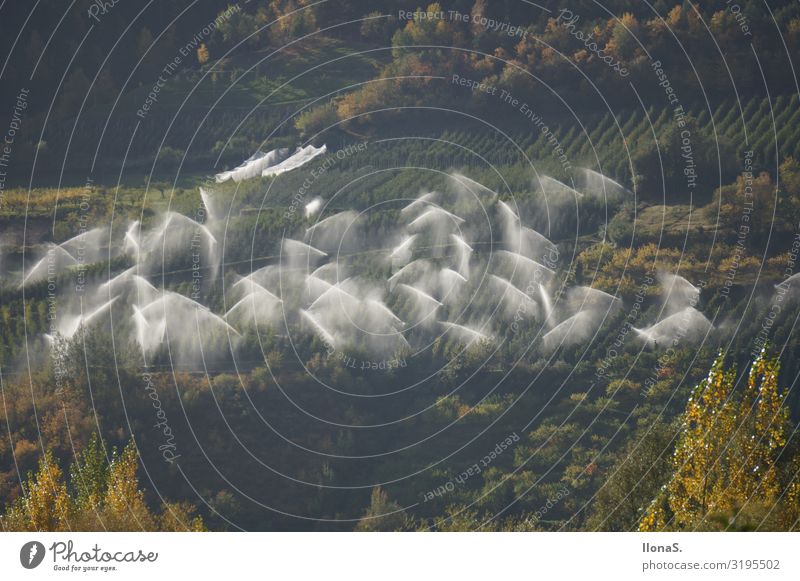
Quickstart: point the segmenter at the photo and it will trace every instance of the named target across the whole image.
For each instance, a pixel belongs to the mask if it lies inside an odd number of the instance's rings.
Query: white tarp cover
[[[231,179],[236,182],[260,176],[265,169],[271,166],[276,166],[286,159],[289,154],[289,148],[280,148],[266,153],[259,151],[232,170],[226,171],[215,175],[215,182],[221,183]]]
[[[298,147],[294,154],[276,165],[264,168],[261,174],[262,177],[275,176],[279,175],[297,168],[307,163],[313,159],[328,152],[325,144],[319,148],[315,148],[312,144],[304,148]]]

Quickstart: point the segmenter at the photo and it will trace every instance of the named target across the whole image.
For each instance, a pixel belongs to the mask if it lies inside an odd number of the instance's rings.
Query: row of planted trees
[[[655,455],[666,458],[663,471],[659,460],[640,452],[642,474],[631,474],[616,500],[628,498],[652,470],[657,476],[639,509],[628,522],[615,525],[608,520],[623,502],[606,502],[601,529],[625,529],[637,522],[641,531],[683,530],[796,530],[800,521],[800,457],[787,401],[790,391],[779,387],[780,363],[762,352],[751,365],[748,375],[740,377],[735,367],[726,368],[724,355],[720,355],[689,397],[685,411],[674,421],[673,437],[663,438]],[[0,520],[0,531],[42,530],[53,531],[125,530],[202,531],[205,526],[190,505],[147,498],[138,481],[139,456],[133,442],[120,451],[109,452],[95,435],[64,472],[51,451],[40,459],[38,469],[29,474],[19,498],[6,508]],[[402,512],[383,490],[375,490],[360,530],[425,529],[433,522]],[[486,527],[480,514],[457,503],[443,506],[440,514],[433,516],[437,530],[469,530]],[[542,523],[522,512],[490,525],[498,530],[542,529]],[[498,465],[481,477],[498,482],[511,476]],[[557,520],[566,514],[557,507],[550,518]],[[570,484],[570,476],[565,471],[560,484]],[[638,462],[637,458],[623,458],[622,464]],[[527,484],[513,491],[515,496],[528,488]],[[571,495],[579,495],[573,481]],[[604,478],[603,488],[614,478]]]

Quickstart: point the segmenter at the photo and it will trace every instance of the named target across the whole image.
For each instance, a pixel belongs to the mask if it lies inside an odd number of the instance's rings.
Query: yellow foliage
[[[752,513],[761,514],[762,508],[774,509],[783,521],[778,526],[790,527],[794,524],[789,515],[796,514],[797,483],[791,481],[785,496],[777,459],[787,442],[786,434],[788,414],[778,383],[779,365],[778,359],[767,359],[763,351],[752,363],[745,392],[738,398],[735,393],[736,369],[724,370],[722,353],[715,361],[707,378],[698,384],[688,402],[682,420],[681,431],[673,457],[674,474],[661,495],[649,507],[640,522],[640,530],[728,528],[734,526],[737,517],[750,518]],[[755,527],[761,525],[756,516]]]
[[[30,478],[27,489],[28,495],[25,502],[28,514],[30,525],[33,530],[54,531],[63,531],[70,530],[70,522],[72,514],[71,505],[66,485],[63,480],[63,474],[52,453],[47,453],[40,463],[39,470],[34,480]]]
[[[121,454],[112,461],[109,473],[108,489],[104,501],[104,519],[106,527],[110,530],[153,530],[155,526],[155,520],[144,500],[143,492],[139,490],[138,479],[136,474],[138,467],[138,455],[133,443],[130,443]]]
[[[210,56],[209,51],[205,43],[201,43],[197,50],[197,57],[199,65],[205,64],[209,60]]]
[[[577,257],[576,261],[584,280],[591,280],[593,287],[606,292],[627,295],[634,294],[642,283],[646,275],[652,275],[658,272],[678,272],[682,275],[691,278],[693,273],[699,269],[695,256],[688,255],[677,249],[660,247],[652,243],[636,248],[625,248],[617,249],[606,243],[599,243],[586,249]],[[650,285],[649,293],[658,292],[657,285]]]
[[[194,508],[187,503],[163,504],[161,514],[153,513],[146,503],[138,479],[138,452],[131,442],[120,455],[115,454],[106,473],[102,466],[84,464],[73,471],[72,486],[79,489],[83,486],[87,494],[70,495],[64,476],[52,452],[48,451],[39,463],[39,468],[35,475],[31,474],[25,487],[25,496],[17,500],[0,518],[0,531],[138,531],[205,531],[202,519],[194,514]],[[98,494],[92,489],[96,483]],[[100,447],[100,458],[105,454]]]

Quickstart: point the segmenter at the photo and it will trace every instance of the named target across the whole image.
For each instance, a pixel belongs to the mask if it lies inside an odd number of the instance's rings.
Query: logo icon
[[[27,569],[33,569],[40,565],[45,556],[45,548],[43,544],[37,541],[32,541],[24,544],[20,551],[20,561],[23,567]]]

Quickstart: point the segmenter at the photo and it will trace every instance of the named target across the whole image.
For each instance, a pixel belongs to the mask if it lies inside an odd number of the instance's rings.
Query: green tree
[[[632,163],[636,175],[636,184],[640,195],[660,200],[666,196],[666,204],[689,200],[691,194],[694,198],[711,195],[714,187],[720,183],[720,174],[715,170],[722,164],[722,177],[725,183],[732,178],[732,165],[731,160],[735,159],[734,149],[725,138],[714,139],[704,131],[693,117],[686,115],[684,126],[679,126],[675,119],[670,120],[656,141],[652,139],[643,139],[634,151]]]
[[[70,479],[75,491],[75,499],[78,505],[84,509],[95,510],[99,507],[103,499],[108,479],[108,466],[105,451],[95,432],[91,438],[88,445],[72,464],[70,472]]]
[[[370,504],[364,516],[358,523],[355,530],[362,532],[391,531],[400,530],[405,528],[407,519],[405,513],[397,502],[390,500],[388,494],[379,487],[375,487],[372,491]]]
[[[655,497],[663,483],[671,474],[672,468],[668,452],[671,448],[671,442],[674,431],[670,425],[660,422],[642,421],[639,429],[630,440],[630,444],[621,455],[620,459],[598,491],[585,527],[590,530],[619,531],[628,531],[636,528],[642,517],[643,508]]]

